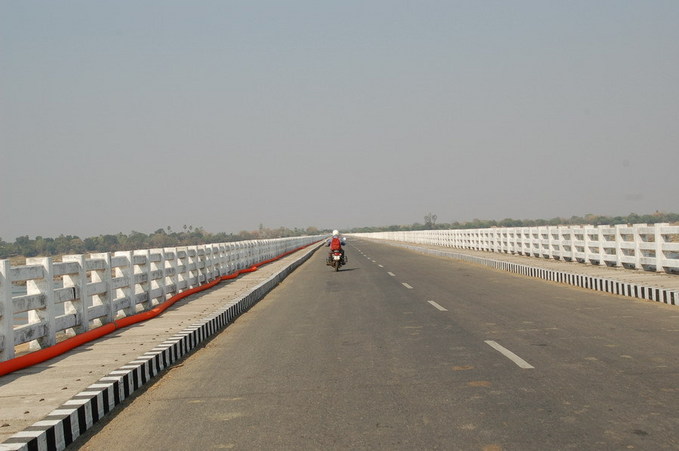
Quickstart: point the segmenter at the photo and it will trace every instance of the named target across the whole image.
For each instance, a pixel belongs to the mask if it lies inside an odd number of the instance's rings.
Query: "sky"
[[[192,225],[214,233],[284,227],[340,228],[422,223],[427,212],[436,214],[439,222],[543,218],[679,211],[679,2],[674,0],[495,1],[311,0],[115,0],[0,0],[0,238],[8,241],[22,235],[52,237],[62,234],[84,237]]]

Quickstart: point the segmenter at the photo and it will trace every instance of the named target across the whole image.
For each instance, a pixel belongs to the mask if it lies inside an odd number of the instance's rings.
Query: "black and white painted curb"
[[[399,243],[389,243],[389,244],[406,248],[422,253],[444,257],[482,265],[516,274],[537,278],[607,293],[654,301],[672,305],[679,305],[679,291],[672,290],[603,278],[541,268],[515,263],[473,256],[450,251],[434,249]]]
[[[284,279],[288,275],[308,259],[319,246],[313,246],[301,256],[282,270],[255,287],[248,293],[226,305],[201,321],[188,327],[139,357],[105,376],[52,412],[40,421],[0,443],[0,451],[11,450],[62,450],[132,394],[163,371],[185,356],[205,341],[220,331],[255,304]]]

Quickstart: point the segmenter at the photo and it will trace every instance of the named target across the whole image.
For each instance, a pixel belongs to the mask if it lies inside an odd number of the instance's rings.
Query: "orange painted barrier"
[[[237,271],[228,275],[221,276],[210,282],[181,292],[150,310],[116,320],[112,322],[62,341],[50,347],[8,360],[0,363],[0,376],[41,363],[65,353],[81,345],[102,337],[116,330],[151,319],[159,315],[175,303],[191,295],[211,288],[224,280],[236,279],[241,274],[256,271],[259,267],[282,258],[319,242],[317,241],[284,253],[276,257],[269,259],[249,268]]]

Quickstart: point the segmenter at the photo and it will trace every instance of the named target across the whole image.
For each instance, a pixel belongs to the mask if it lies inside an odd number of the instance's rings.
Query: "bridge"
[[[679,393],[672,382],[677,373],[679,278],[675,275],[677,227],[637,226],[630,236],[625,228],[582,228],[582,233],[544,230],[465,231],[454,248],[452,232],[420,232],[350,237],[349,263],[340,273],[330,273],[316,244],[296,251],[257,269],[183,298],[156,318],[123,328],[53,359],[1,376],[0,389],[0,449],[61,449],[69,443],[126,450],[140,443],[152,449],[209,447],[258,448],[375,448],[540,449],[551,448],[676,447]],[[253,245],[236,259],[232,253],[180,250],[127,256],[127,262],[136,262],[134,296],[117,293],[124,301],[114,317],[123,316],[132,297],[148,303],[144,282],[162,299],[257,263]],[[84,275],[79,289],[69,289],[74,298],[100,283]],[[31,293],[10,298],[23,306],[50,296]],[[5,262],[1,282],[36,269],[8,269]],[[109,268],[109,287],[130,279]],[[53,288],[52,300],[68,295],[68,287]],[[117,255],[108,259],[124,269],[126,256]],[[622,244],[610,239],[611,234],[625,237]],[[89,263],[90,271],[101,271],[101,264]],[[32,282],[33,290],[44,290],[44,284]],[[139,311],[154,308],[140,301]],[[145,261],[164,264],[147,269]],[[285,283],[270,291],[294,270]]]

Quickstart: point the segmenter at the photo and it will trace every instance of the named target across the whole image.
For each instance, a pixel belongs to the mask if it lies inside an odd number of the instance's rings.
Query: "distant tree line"
[[[120,233],[95,236],[82,239],[73,235],[61,235],[55,238],[20,236],[13,243],[5,242],[0,237],[0,259],[16,257],[55,256],[60,255],[123,251],[128,250],[185,246],[259,239],[277,238],[330,233],[330,231],[320,230],[314,227],[289,229],[284,227],[272,229],[260,225],[259,229],[254,231],[242,231],[236,234],[232,233],[209,233],[202,227],[184,226],[184,230],[180,232],[173,231],[171,227],[161,228],[150,234],[134,231],[129,234]]]
[[[568,218],[557,217],[550,219],[517,219],[507,218],[500,220],[484,220],[476,219],[466,222],[437,223],[437,215],[429,213],[424,216],[425,223],[415,223],[408,225],[396,225],[377,227],[366,227],[354,228],[350,232],[358,233],[388,231],[433,230],[470,229],[500,227],[529,227],[567,225],[600,225],[674,223],[679,223],[679,214],[657,212],[653,214],[641,215],[633,213],[629,215],[612,217],[608,216],[588,214],[584,216],[572,216]]]
[[[260,224],[258,230],[235,233],[209,233],[202,227],[184,226],[182,231],[173,231],[171,227],[161,228],[150,234],[134,231],[129,234],[102,235],[82,239],[73,235],[61,235],[55,238],[20,236],[13,243],[5,242],[0,237],[0,259],[19,257],[52,256],[78,254],[172,247],[261,239],[278,238],[332,233],[329,229],[320,229],[313,227],[291,229],[283,227],[273,229],[267,228]],[[633,213],[627,216],[617,216],[613,217],[589,214],[567,218],[537,219],[520,219],[484,220],[476,219],[466,222],[438,223],[436,214],[429,213],[424,216],[424,223],[415,223],[408,225],[396,225],[373,227],[361,227],[343,231],[347,233],[390,231],[464,229],[500,227],[529,227],[555,225],[593,225],[679,223],[679,214],[657,212],[649,215],[640,215]]]

